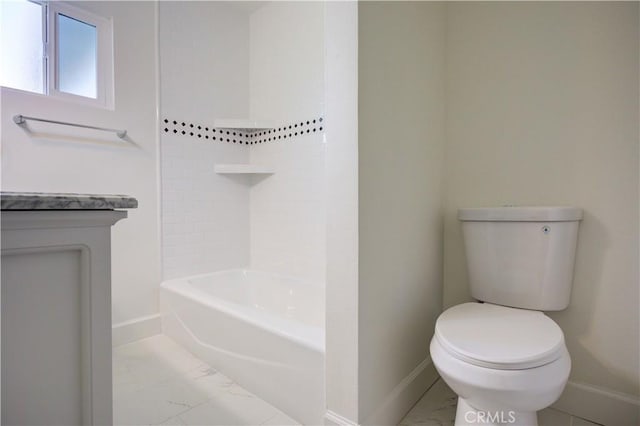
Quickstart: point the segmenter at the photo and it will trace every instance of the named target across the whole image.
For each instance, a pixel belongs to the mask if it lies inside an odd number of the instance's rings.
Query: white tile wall
[[[248,147],[169,133],[161,133],[162,216],[163,280],[224,269],[248,266],[249,260],[249,187],[241,176],[231,177],[214,173],[215,163],[243,163],[249,160]],[[224,2],[162,2],[160,6],[161,106],[162,118],[212,127],[216,118],[241,117],[249,114],[249,14]]]
[[[322,134],[310,134],[289,140],[251,146],[251,163],[272,165],[276,171],[273,175],[253,185],[251,189],[251,244],[251,266],[255,268],[324,282],[326,265],[325,143]],[[273,2],[265,5],[252,14],[250,20],[250,107],[253,118],[268,120],[283,124],[322,117],[324,100],[324,5],[320,2]]]
[[[167,279],[229,268],[248,267],[324,282],[325,273],[326,229],[325,176],[325,147],[322,132],[250,146],[242,146],[162,132],[162,150],[163,278]],[[215,118],[251,118],[281,125],[320,118],[323,114],[324,66],[324,6],[319,2],[302,3],[288,2],[266,3],[249,15],[223,2],[190,2],[186,4],[163,2],[160,6],[162,109],[162,118],[212,126]],[[276,173],[265,177],[214,174],[214,163],[249,163],[274,166]]]
[[[267,164],[273,166],[277,172],[252,186],[250,198],[251,210],[251,266],[257,269],[292,275],[316,281],[324,281],[325,273],[325,226],[326,222],[325,183],[325,148],[322,135],[306,135],[289,141],[251,146],[251,162],[257,164]]]
[[[247,266],[249,262],[249,187],[245,181],[246,177],[215,174],[214,167],[215,162],[234,163],[248,162],[248,148],[217,142],[204,142],[179,136],[167,135],[162,140],[163,158],[163,259],[164,279],[168,279],[218,270]]]

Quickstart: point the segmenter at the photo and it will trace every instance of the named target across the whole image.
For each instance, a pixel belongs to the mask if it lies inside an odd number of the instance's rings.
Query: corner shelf
[[[262,165],[240,164],[215,164],[214,169],[215,173],[220,174],[240,174],[263,175],[267,175],[275,173],[275,171],[273,167],[266,166]]]
[[[217,128],[242,130],[250,132],[262,130],[266,130],[275,128],[275,126],[271,123],[246,119],[214,119],[214,126]]]

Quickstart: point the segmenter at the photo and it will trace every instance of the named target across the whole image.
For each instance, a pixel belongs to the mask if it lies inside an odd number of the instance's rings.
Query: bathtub
[[[201,359],[245,388],[300,422],[309,425],[322,424],[325,406],[324,397],[324,286],[268,273],[251,270],[235,269],[165,281],[161,285],[162,332],[177,341]]]

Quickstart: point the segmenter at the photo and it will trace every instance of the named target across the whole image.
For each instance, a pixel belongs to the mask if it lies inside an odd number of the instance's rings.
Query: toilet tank
[[[499,207],[495,208],[467,208],[458,210],[458,219],[462,222],[462,226],[471,294],[477,300],[513,307],[544,311],[563,310],[568,306],[572,283],[579,222],[582,218],[582,210],[574,207]]]

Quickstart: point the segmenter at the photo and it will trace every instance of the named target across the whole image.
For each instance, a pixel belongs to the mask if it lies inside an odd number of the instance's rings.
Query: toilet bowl
[[[458,217],[462,225],[471,297],[480,302],[466,303],[449,308],[438,317],[430,348],[433,363],[442,378],[459,397],[455,424],[538,426],[536,412],[554,403],[560,396],[568,380],[571,362],[561,328],[542,312],[564,310],[569,303],[579,224],[582,219],[582,210],[574,207],[503,207],[458,209]]]
[[[459,397],[455,425],[500,425],[504,424],[533,426],[537,425],[536,412],[547,407],[557,400],[566,385],[571,367],[571,361],[560,329],[552,320],[540,312],[479,303],[468,303],[452,307],[441,315],[436,325],[436,332],[432,340],[430,349],[433,362],[441,377]]]

